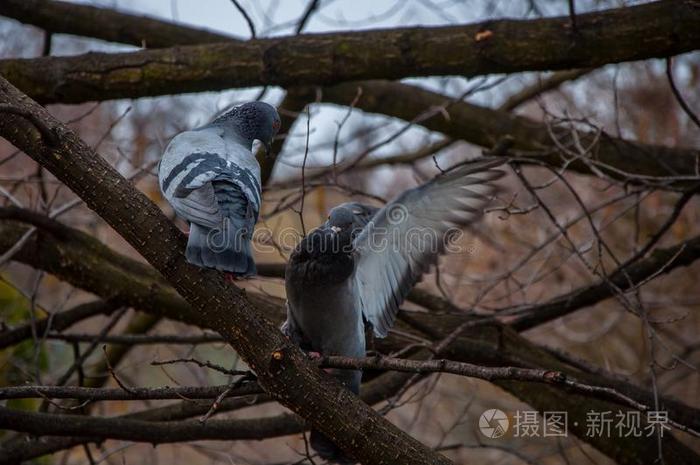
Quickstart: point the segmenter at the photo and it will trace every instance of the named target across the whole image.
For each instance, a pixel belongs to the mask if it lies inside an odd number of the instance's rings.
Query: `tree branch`
[[[69,327],[78,322],[96,315],[105,314],[110,314],[122,306],[114,302],[109,302],[101,300],[78,305],[75,307],[65,311],[37,321],[35,325],[37,334],[44,334],[49,328],[54,331],[61,331]],[[32,324],[28,323],[15,328],[0,332],[0,349],[16,344],[24,340],[32,337]]]
[[[125,345],[175,344],[192,345],[211,343],[218,343],[225,342],[223,338],[219,335],[206,333],[198,335],[181,335],[177,334],[167,335],[157,334],[153,335],[139,334],[123,334],[109,335],[102,338],[102,342],[110,344]],[[75,333],[65,334],[57,333],[49,333],[46,337],[47,340],[59,340],[69,342],[88,342],[94,340],[96,334]]]
[[[576,40],[572,41],[568,33],[571,26],[568,16],[529,20],[495,20],[486,23],[433,28],[403,28],[344,33],[303,35],[269,39],[112,54],[95,53],[74,57],[0,60],[0,73],[34,99],[43,103],[78,103],[88,101],[185,93],[264,85],[296,86],[301,85],[325,85],[359,79],[397,79],[408,77],[455,74],[465,76],[528,71],[596,67],[611,63],[671,56],[697,49],[700,40],[698,0],[665,0],[647,4],[578,15]],[[485,40],[480,33],[485,30],[492,32]]]
[[[13,18],[23,23],[34,25],[51,33],[62,33],[90,37],[107,41],[129,44],[139,47],[159,48],[181,45],[212,43],[236,40],[235,38],[214,32],[159,20],[141,15],[128,14],[105,8],[59,1],[41,0],[3,0],[0,4],[0,15]]]
[[[500,310],[498,319],[502,322],[511,326],[521,331],[526,330],[561,317],[579,309],[591,306],[601,301],[614,296],[614,291],[607,281],[601,281],[594,284],[580,288],[560,296],[556,297],[545,303],[522,306]],[[639,283],[645,282],[649,279],[669,272],[679,267],[687,266],[700,258],[700,235],[671,247],[654,250],[647,258],[615,270],[609,274],[609,281],[622,290],[628,292],[634,290]]]
[[[450,119],[439,113],[419,123],[428,129],[442,133],[452,138],[488,148],[492,147],[505,136],[513,137],[513,151],[517,152],[520,161],[532,160],[536,164],[546,163],[552,166],[566,166],[567,169],[586,174],[592,174],[590,163],[602,172],[614,179],[635,183],[645,182],[662,189],[686,189],[694,187],[700,177],[697,169],[700,151],[691,149],[649,145],[583,130],[577,136],[584,141],[598,139],[597,145],[579,160],[571,161],[569,155],[562,155],[558,147],[552,140],[550,129],[547,125],[525,117],[464,102],[455,102],[450,97],[415,86],[387,81],[368,81],[359,83],[348,83],[323,88],[322,101],[347,106],[353,99],[359,85],[364,92],[356,107],[364,111],[382,114],[409,121],[424,113],[427,108],[445,107]],[[552,129],[563,137],[570,133],[571,127]],[[314,99],[315,89],[306,89],[308,100]]]
[[[213,440],[260,439],[294,434],[304,429],[304,421],[295,415],[285,414],[276,416],[250,419],[218,420],[210,420],[205,423],[195,420],[187,420],[175,422],[148,421],[123,418],[106,418],[87,416],[27,412],[0,407],[0,428],[46,436],[84,436],[90,438],[110,438],[157,444],[202,440]]]
[[[18,254],[16,258],[34,267],[53,273],[74,285],[148,312],[187,322],[184,316],[190,313],[189,307],[154,271],[131,274],[130,270],[140,264],[126,257],[116,254],[96,240],[81,232],[55,222],[51,229],[56,230],[60,227],[65,230],[59,235],[65,240],[48,237],[40,229],[36,242],[28,244]],[[636,277],[643,279],[651,273],[657,272],[659,265],[668,264],[664,270],[668,272],[690,260],[689,256],[676,254],[683,248],[690,254],[696,248],[681,244],[665,249],[658,249],[651,256],[636,263],[635,268],[629,270],[632,280]],[[403,311],[398,315],[410,325],[417,325],[418,331],[428,331],[428,336],[435,338],[444,337],[444,333],[465,322],[465,317],[453,315],[427,314]],[[553,369],[540,361],[542,355],[534,355],[525,359],[501,357],[485,353],[483,348],[471,349],[461,355],[468,354],[466,359],[458,358],[463,361],[470,361],[493,366],[513,365],[536,366],[545,369]],[[570,299],[568,294],[548,303],[532,306],[521,316],[516,315],[509,318],[538,318],[541,324],[554,318],[556,313],[548,313],[549,320],[538,312],[554,308],[562,314],[581,308],[582,300]],[[284,316],[283,301],[265,300],[258,297],[256,301],[261,311],[269,319],[280,324]],[[15,239],[22,235],[23,229],[0,222],[0,252],[11,245]],[[445,311],[442,300],[435,301],[429,298],[431,294],[424,292],[414,295],[415,289],[411,294],[420,304],[436,312]],[[378,342],[380,349],[386,353],[402,349],[402,340],[390,338]],[[259,270],[263,275],[279,277],[285,266],[276,264],[259,264]],[[587,305],[592,305],[610,296],[609,292],[593,294],[600,300],[588,301]],[[632,394],[639,402],[649,403],[640,390]],[[530,344],[523,339],[517,343],[521,348]],[[612,386],[614,381],[612,376],[608,376],[605,383]],[[588,295],[585,291],[588,287],[584,287],[576,293]],[[403,331],[411,329],[399,323],[399,327]],[[676,260],[667,264],[668,258],[675,256]],[[630,392],[628,387],[622,386],[623,392]],[[112,266],[122,262],[123,268]],[[147,336],[159,341],[158,336]],[[85,269],[86,262],[92,265]],[[553,302],[559,302],[555,308]],[[700,423],[693,427],[700,428]]]
[[[524,88],[518,92],[510,96],[504,103],[500,105],[499,110],[506,111],[511,111],[523,104],[549,91],[557,88],[565,82],[573,81],[591,72],[591,69],[575,69],[560,71],[555,73],[543,80],[538,79],[538,81],[531,85]]]
[[[13,444],[0,450],[0,465],[12,464],[91,442],[101,442],[105,438],[85,436],[76,437],[44,437],[38,440],[29,440]],[[185,401],[161,407],[153,408],[124,415],[120,417],[134,420],[170,422],[181,420],[204,414],[211,407],[211,402]],[[375,404],[395,394],[405,383],[407,379],[411,376],[403,373],[389,373],[376,378],[370,382],[363,385],[361,398],[369,404]],[[257,432],[260,439],[276,436],[280,430],[291,431],[296,427],[300,433],[309,427],[294,415],[279,415],[273,420],[266,421],[266,428],[260,428]],[[224,399],[217,412],[236,410],[253,404],[249,396],[231,399]],[[237,432],[248,425],[232,423],[226,425],[231,433],[229,440],[235,439]],[[266,395],[259,395],[255,397],[258,404],[270,400]]]
[[[422,360],[404,359],[389,357],[375,357],[357,358],[338,356],[324,356],[314,361],[322,368],[365,370],[390,370],[408,373],[447,373],[491,381],[502,380],[511,380],[559,385],[572,392],[588,394],[594,397],[612,401],[637,410],[648,411],[652,407],[643,404],[609,387],[588,385],[568,376],[563,372],[543,369],[534,369],[511,366],[489,367],[443,359]],[[0,388],[0,399],[41,398],[86,400],[91,401],[139,400],[186,399],[208,399],[244,396],[263,392],[256,383],[248,383],[233,389],[229,386],[191,387],[170,387],[114,389],[65,386],[19,386]]]
[[[460,102],[449,106],[450,121],[446,121],[438,116],[421,123],[429,129],[442,132],[457,140],[462,140],[485,147],[490,147],[506,133],[516,138],[515,150],[533,151],[533,154],[519,154],[524,158],[530,157],[537,162],[546,162],[554,166],[561,166],[564,162],[544,125],[523,117],[513,117],[509,114]],[[648,145],[612,138],[604,135],[595,151],[590,157],[601,165],[599,169],[614,178],[628,181],[635,176],[649,177],[659,188],[684,188],[685,184],[673,177],[697,177],[696,165],[700,154],[697,150],[679,149]],[[366,111],[386,114],[409,121],[429,107],[444,105],[449,97],[398,83],[374,83],[364,82],[325,88],[324,97],[326,101],[346,105],[354,99],[358,85],[362,85],[364,94],[357,107]],[[654,22],[671,22],[666,26],[685,30],[682,22],[674,22],[674,15],[685,18],[684,8],[697,12],[697,1],[687,2],[660,2],[640,7],[625,8],[622,12],[646,17],[645,8],[659,9],[660,18],[654,18]],[[114,24],[120,31],[132,24],[139,37],[145,37],[148,43],[158,40],[157,30],[173,26],[164,21],[153,28],[139,28],[129,15],[107,10],[110,14],[108,23],[99,22],[95,32],[84,31],[84,35],[101,38],[96,34]],[[315,100],[315,90],[308,91],[289,90],[289,104],[282,104],[297,113],[310,101]],[[68,14],[61,16],[66,32],[80,35],[85,23],[93,23],[80,20],[79,10],[74,15]],[[209,43],[207,34],[193,29],[187,34],[175,34],[193,38],[193,43]],[[274,164],[274,158],[260,160],[263,180],[268,178]],[[562,71],[546,82],[554,85],[580,71]],[[590,167],[581,162],[573,162],[568,168],[590,174]],[[543,89],[536,85],[526,96],[513,96],[517,103]],[[623,44],[638,46],[630,36],[623,41],[615,41],[616,46]],[[615,24],[605,30],[606,32],[625,34]],[[570,26],[569,17],[558,18],[565,30]],[[62,8],[93,8],[59,2]],[[31,85],[18,80],[17,84],[31,91]],[[289,114],[286,127],[290,128],[295,118]],[[274,147],[275,154],[281,150],[281,139]],[[618,9],[595,15],[618,14]],[[7,8],[15,9],[18,2],[13,0]],[[126,37],[121,39],[117,36],[113,40],[129,43]],[[141,83],[133,83],[132,88],[141,89]],[[640,25],[640,34],[645,35],[645,27]],[[539,51],[540,42],[532,46]],[[25,65],[18,62],[20,72]],[[567,36],[557,36],[557,42]],[[516,21],[515,26],[526,23]],[[210,65],[204,67],[209,74]],[[309,69],[316,69],[316,62]],[[584,18],[588,15],[580,15],[576,18]],[[125,93],[130,85],[125,84]],[[309,36],[309,40],[320,36]],[[584,139],[590,136],[583,134]]]
[[[60,241],[40,230],[34,243],[28,243],[15,258],[37,268],[46,270],[77,286],[127,302],[139,309],[187,322],[188,306],[155,272],[148,274],[141,271],[130,272],[139,263],[115,253],[100,243],[81,232],[58,224],[67,230],[61,237],[72,238]],[[505,366],[537,367],[546,370],[560,371],[594,385],[610,387],[644,404],[653,402],[652,394],[629,383],[617,380],[614,376],[598,373],[591,377],[562,363],[550,354],[508,329],[493,323],[465,333],[445,352],[445,356],[458,361],[476,363],[486,366]],[[537,386],[523,382],[493,381],[525,402],[544,410],[577,411],[582,404],[593,405],[600,410],[613,410],[619,406],[580,394],[561,394],[559,386]],[[440,340],[465,321],[464,317],[454,314],[438,314],[401,311],[397,327],[400,331]],[[610,455],[623,461],[645,456],[646,443],[642,441],[627,448],[611,448],[605,438],[589,438],[584,428],[571,431]],[[691,407],[664,397],[661,403],[674,420],[695,429],[700,429],[699,416]],[[0,251],[11,246],[24,230],[11,222],[0,222]],[[282,301],[270,302],[260,299],[259,306],[266,317],[280,324],[284,316]],[[378,349],[384,353],[396,352],[406,347],[403,338],[390,337],[376,342]],[[670,438],[664,446],[668,454],[683,456],[689,452]],[[53,450],[49,446],[32,449],[32,453],[49,453],[75,444],[58,441]],[[379,398],[363,387],[362,396],[368,403],[378,402]],[[262,264],[260,269],[272,273],[279,272],[283,266]],[[21,447],[16,450],[16,454],[29,453]],[[403,322],[416,323],[417,331]]]
[[[22,386],[0,387],[0,399],[40,398],[85,400],[92,401],[154,400],[173,399],[213,399],[220,395],[229,386],[224,385],[220,386],[192,387],[185,386],[181,387],[157,387],[153,388],[131,387],[129,391],[119,388],[101,388],[70,386]],[[236,397],[264,393],[256,383],[247,383],[229,392],[226,397]]]
[[[272,325],[264,319],[240,289],[226,283],[221,273],[194,267],[186,262],[183,253],[185,242],[183,235],[146,196],[139,192],[113,168],[67,128],[54,119],[45,109],[24,96],[5,80],[0,78],[0,102],[20,108],[35,115],[60,137],[62,143],[56,148],[48,147],[33,135],[33,129],[25,119],[15,116],[0,119],[0,134],[41,164],[76,193],[152,264],[192,306],[194,313],[188,308],[189,319],[219,332],[234,348],[254,371],[262,388],[280,402],[305,418],[345,450],[366,463],[381,463],[386,457],[414,463],[451,463],[446,458],[424,446],[381,417],[332,378],[322,373]],[[376,440],[384,444],[381,453],[376,453]],[[282,357],[272,357],[280,352]]]

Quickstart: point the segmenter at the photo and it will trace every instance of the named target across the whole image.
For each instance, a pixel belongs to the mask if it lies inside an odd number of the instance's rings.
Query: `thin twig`
[[[681,107],[687,115],[693,122],[700,129],[700,119],[692,110],[685,100],[676,86],[674,81],[673,72],[673,65],[672,58],[670,57],[666,59],[666,73],[670,87],[674,96]]]
[[[251,39],[256,39],[256,31],[255,26],[252,20],[245,9],[243,8],[237,0],[230,0],[236,8],[241,14],[244,18],[249,28],[251,36]]]
[[[107,346],[103,344],[102,348],[107,369],[112,377],[119,386],[125,391],[133,395],[133,390],[124,384],[116,374],[111,364],[109,357],[107,353]]]
[[[300,18],[295,30],[295,34],[297,35],[301,33],[308,22],[312,15],[318,7],[320,2],[319,0],[311,0]]]
[[[309,149],[310,125],[310,105],[306,105],[306,111],[307,115],[306,139],[304,155],[301,171],[301,194],[299,214],[302,231],[302,234],[305,238],[306,234],[306,231],[304,219],[303,215],[306,190],[305,183],[305,172]]]
[[[241,370],[233,370],[225,368],[219,365],[214,364],[208,361],[202,361],[192,358],[180,358],[176,359],[161,361],[152,361],[151,365],[155,366],[159,366],[180,363],[190,363],[195,364],[201,367],[210,369],[229,375],[233,376],[244,375],[249,375],[253,374],[249,371]]]

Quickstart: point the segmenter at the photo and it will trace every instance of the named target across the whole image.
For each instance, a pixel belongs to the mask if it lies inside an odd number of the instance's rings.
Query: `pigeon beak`
[[[336,234],[340,232],[341,230],[341,228],[337,226],[331,226],[330,228],[333,233]]]

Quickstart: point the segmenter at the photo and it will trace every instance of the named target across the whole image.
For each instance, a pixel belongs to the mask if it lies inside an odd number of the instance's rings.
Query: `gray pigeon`
[[[380,209],[356,203],[346,203],[333,208],[326,222],[303,239],[291,256],[286,268],[287,318],[281,330],[305,350],[327,355],[362,357],[366,354],[365,324],[371,325],[375,337],[385,337],[394,323],[399,307],[412,287],[445,250],[445,246],[456,229],[477,220],[496,189],[493,182],[502,176],[504,172],[492,168],[502,164],[503,160],[485,160],[461,165],[418,187],[408,190]],[[324,459],[347,462],[341,451],[327,438],[317,431],[311,430],[311,445]],[[354,393],[358,395],[362,372],[350,370],[332,370],[333,375]]]
[[[204,126],[178,134],[167,146],[159,166],[159,183],[162,192],[177,214],[189,222],[190,228],[186,257],[189,263],[199,266],[228,272],[236,276],[249,276],[257,274],[252,256],[251,241],[254,226],[257,221],[261,202],[260,166],[251,151],[254,139],[261,141],[269,153],[271,143],[280,127],[280,118],[275,108],[263,102],[250,102],[235,108]]]

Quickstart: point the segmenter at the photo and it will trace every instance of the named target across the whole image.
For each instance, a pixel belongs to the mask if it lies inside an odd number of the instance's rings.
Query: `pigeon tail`
[[[350,465],[358,462],[352,459],[345,454],[333,441],[318,430],[312,429],[310,432],[310,446],[325,460],[342,465]],[[359,396],[359,391],[361,380],[361,372],[354,370],[332,370],[331,373],[342,383],[355,394]]]
[[[191,224],[189,237],[186,252],[187,261],[192,264],[201,267],[211,268],[231,273],[243,277],[255,275],[257,271],[253,258],[250,237],[245,226],[238,219],[230,220],[226,219],[223,228],[210,228],[193,223]]]

